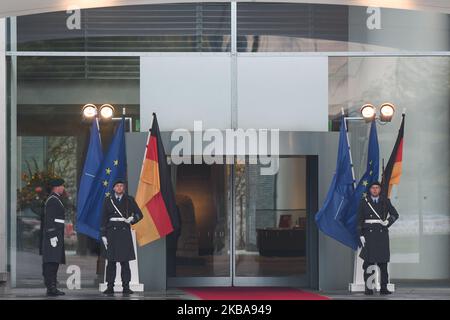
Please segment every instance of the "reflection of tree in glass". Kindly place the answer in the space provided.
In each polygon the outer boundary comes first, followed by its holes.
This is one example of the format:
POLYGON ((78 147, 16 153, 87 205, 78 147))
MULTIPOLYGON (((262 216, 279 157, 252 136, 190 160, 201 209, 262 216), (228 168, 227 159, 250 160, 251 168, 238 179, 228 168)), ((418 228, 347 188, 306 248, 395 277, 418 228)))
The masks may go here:
POLYGON ((22 210, 29 208, 41 217, 43 211, 44 203, 50 191, 49 186, 50 180, 56 178, 63 178, 66 182, 66 193, 63 200, 67 209, 67 219, 73 219, 74 206, 72 196, 75 192, 76 166, 76 141, 74 137, 48 137, 48 146, 43 167, 41 170, 35 157, 31 157, 31 160, 25 160, 27 171, 21 178, 25 184, 22 188, 18 190, 18 209, 22 210))
POLYGON ((236 176, 235 182, 236 184, 235 190, 236 204, 236 228, 237 242, 236 240, 237 249, 245 249, 245 221, 246 199, 247 201, 246 194, 247 185, 246 178, 246 168, 245 164, 236 164, 235 168, 236 176))

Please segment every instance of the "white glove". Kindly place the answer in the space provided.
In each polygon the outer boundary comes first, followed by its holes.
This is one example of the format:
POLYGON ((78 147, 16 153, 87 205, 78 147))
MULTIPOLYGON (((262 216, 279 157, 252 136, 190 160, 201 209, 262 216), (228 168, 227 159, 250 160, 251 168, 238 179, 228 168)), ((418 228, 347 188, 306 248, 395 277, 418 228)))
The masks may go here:
POLYGON ((388 220, 383 220, 385 221, 382 221, 381 225, 382 223, 382 226, 388 226, 389 222, 388 220))
POLYGON ((129 224, 135 219, 133 218, 135 217, 131 216, 125 219, 126 224, 127 223, 129 224))
POLYGON ((102 238, 103 243, 105 247, 106 248, 107 248, 108 244, 107 238, 104 236, 102 238))
POLYGON ((365 238, 364 236, 360 236, 360 240, 363 248, 365 245, 365 241, 366 243, 365 238))
POLYGON ((56 237, 54 237, 50 239, 50 243, 52 247, 56 247, 57 246, 58 238, 56 237))

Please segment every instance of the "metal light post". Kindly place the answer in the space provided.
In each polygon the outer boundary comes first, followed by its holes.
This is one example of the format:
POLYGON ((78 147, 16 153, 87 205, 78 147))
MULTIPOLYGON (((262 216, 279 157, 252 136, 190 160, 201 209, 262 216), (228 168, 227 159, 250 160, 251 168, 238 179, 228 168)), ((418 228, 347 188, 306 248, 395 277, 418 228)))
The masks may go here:
MULTIPOLYGON (((395 112, 395 106, 391 103, 384 103, 379 107, 380 115, 377 117, 376 113, 377 109, 371 104, 364 104, 360 109, 361 117, 345 117, 344 108, 341 109, 342 115, 344 118, 344 123, 346 127, 346 133, 347 141, 349 148, 349 153, 352 171, 353 186, 356 190, 356 181, 353 164, 351 152, 351 148, 349 139, 348 134, 347 120, 354 121, 362 121, 369 122, 373 121, 378 120, 383 123, 390 122, 392 119, 395 112)), ((359 292, 364 291, 365 285, 363 276, 362 269, 363 260, 359 257, 360 249, 359 247, 355 253, 354 263, 353 282, 349 284, 349 292, 359 292)), ((395 288, 394 284, 389 283, 388 286, 389 290, 393 292, 395 288)), ((378 283, 378 276, 377 281, 378 283)))

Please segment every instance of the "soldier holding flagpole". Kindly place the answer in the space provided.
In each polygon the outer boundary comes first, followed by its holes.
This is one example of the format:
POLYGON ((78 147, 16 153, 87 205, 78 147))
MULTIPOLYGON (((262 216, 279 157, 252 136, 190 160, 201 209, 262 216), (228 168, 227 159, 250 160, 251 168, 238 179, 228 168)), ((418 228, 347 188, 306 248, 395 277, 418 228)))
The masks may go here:
POLYGON ((106 250, 106 257, 108 261, 106 271, 106 275, 107 289, 102 293, 110 295, 114 293, 114 283, 116 275, 116 263, 121 263, 121 275, 123 291, 123 295, 127 295, 135 293, 128 287, 131 280, 131 272, 129 262, 136 259, 130 225, 136 223, 142 219, 142 213, 133 197, 125 193, 125 179, 117 178, 113 184, 113 193, 105 198, 103 206, 103 213, 101 229, 101 233, 102 241, 106 250))
POLYGON ((360 256, 364 261, 363 265, 365 286, 365 295, 373 295, 373 287, 369 282, 371 273, 369 269, 370 265, 377 265, 380 269, 380 285, 381 287, 380 294, 384 295, 391 294, 387 287, 389 281, 387 265, 390 259, 389 232, 389 227, 398 219, 399 215, 397 211, 391 203, 390 200, 381 193, 381 184, 378 182, 373 182, 369 188, 369 194, 361 200, 358 213, 358 230, 362 247, 360 256))

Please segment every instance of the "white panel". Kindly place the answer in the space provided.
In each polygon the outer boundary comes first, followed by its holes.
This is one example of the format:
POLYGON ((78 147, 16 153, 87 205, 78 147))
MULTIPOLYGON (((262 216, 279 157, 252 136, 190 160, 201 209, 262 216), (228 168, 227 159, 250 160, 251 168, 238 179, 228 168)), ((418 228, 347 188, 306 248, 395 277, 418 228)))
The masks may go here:
POLYGON ((242 128, 263 128, 298 131, 327 131, 328 127, 328 57, 276 57, 272 56, 258 57, 240 57, 238 59, 238 126, 242 128))
POLYGON ((224 129, 230 127, 231 121, 230 94, 230 58, 226 56, 168 56, 164 57, 141 57, 140 105, 141 131, 147 131, 151 124, 152 112, 156 112, 161 130, 166 131, 180 128, 193 130, 194 120, 202 120, 204 129, 211 128, 224 129))

